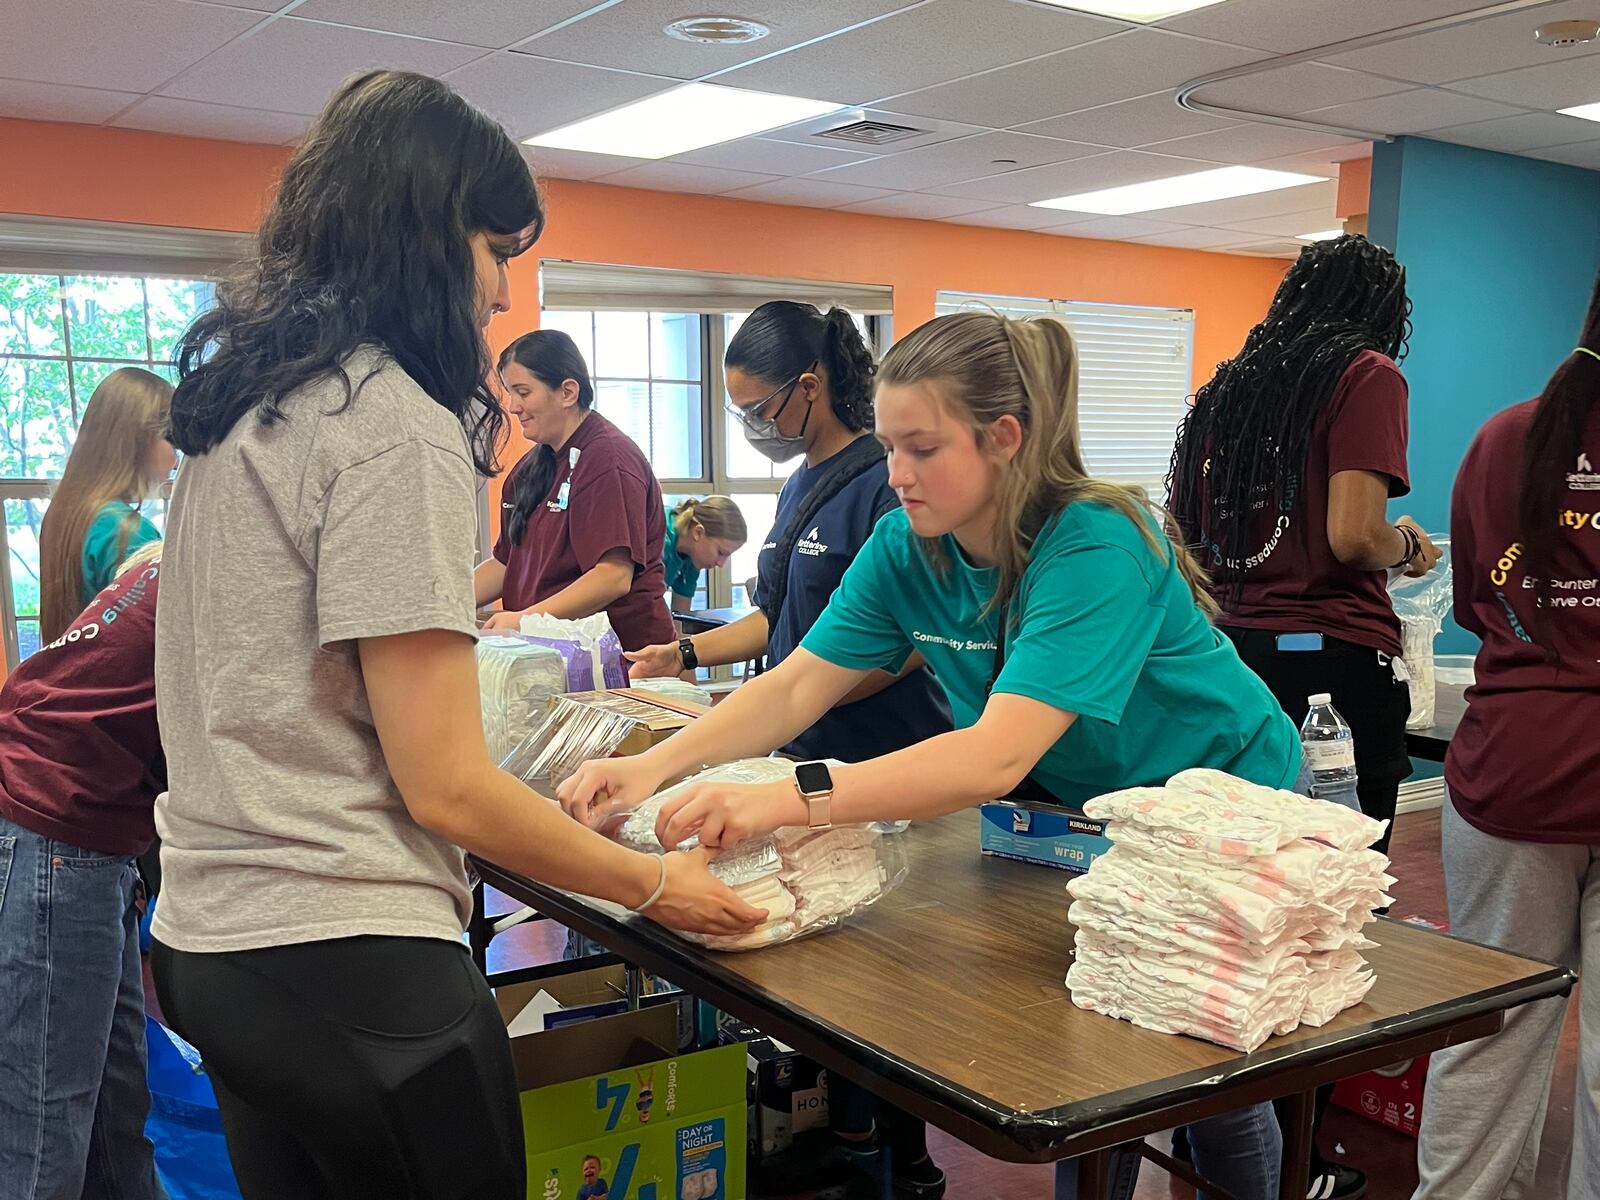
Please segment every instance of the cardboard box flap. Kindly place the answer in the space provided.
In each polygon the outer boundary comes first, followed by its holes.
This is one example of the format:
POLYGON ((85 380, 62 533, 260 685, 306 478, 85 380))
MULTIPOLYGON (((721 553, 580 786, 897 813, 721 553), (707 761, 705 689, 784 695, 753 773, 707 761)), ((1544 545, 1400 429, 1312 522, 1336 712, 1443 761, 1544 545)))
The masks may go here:
POLYGON ((574 1009, 626 999, 626 984, 625 967, 618 965, 577 972, 544 980, 502 986, 494 990, 495 1001, 505 1023, 509 1025, 524 1008, 543 990, 565 1009, 574 1009))
POLYGON ((519 1089, 525 1091, 586 1078, 598 1069, 620 1070, 677 1057, 677 1011, 670 1006, 645 1009, 550 1030, 510 1040, 519 1089))

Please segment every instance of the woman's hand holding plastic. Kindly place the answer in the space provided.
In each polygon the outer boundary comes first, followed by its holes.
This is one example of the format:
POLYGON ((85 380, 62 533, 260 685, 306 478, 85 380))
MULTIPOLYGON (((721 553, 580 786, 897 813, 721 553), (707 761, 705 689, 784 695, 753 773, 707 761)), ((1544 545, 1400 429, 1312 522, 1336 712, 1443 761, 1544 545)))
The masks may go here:
POLYGON ((691 785, 662 807, 657 823, 656 836, 663 846, 676 846, 697 834, 703 847, 726 849, 768 834, 786 825, 805 825, 807 818, 805 807, 792 783, 784 781, 767 784, 735 784, 707 783, 691 785))
POLYGON ((769 911, 752 907, 708 870, 715 853, 701 849, 682 853, 674 851, 666 853, 667 877, 666 887, 660 899, 644 911, 651 919, 671 928, 706 934, 734 936, 750 932, 766 920, 769 911))
POLYGON ((660 787, 662 778, 643 757, 624 757, 594 760, 584 763, 557 788, 557 798, 567 814, 592 829, 604 830, 616 816, 630 813, 660 787))
POLYGON ((635 680, 677 677, 684 669, 683 658, 677 642, 648 646, 636 652, 625 652, 624 657, 632 663, 629 672, 630 678, 635 680))

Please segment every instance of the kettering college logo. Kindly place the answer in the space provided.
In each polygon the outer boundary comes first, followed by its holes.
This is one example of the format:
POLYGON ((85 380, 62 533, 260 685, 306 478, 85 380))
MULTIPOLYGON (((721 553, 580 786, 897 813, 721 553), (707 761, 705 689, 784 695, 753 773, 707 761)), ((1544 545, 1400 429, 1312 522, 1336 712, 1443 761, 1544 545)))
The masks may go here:
POLYGON ((1600 491, 1600 474, 1596 474, 1586 454, 1579 453, 1574 471, 1568 473, 1566 477, 1569 490, 1586 491, 1600 491))
POLYGON ((815 557, 819 557, 827 554, 828 546, 820 540, 820 526, 815 526, 804 537, 797 542, 796 548, 799 553, 815 557))

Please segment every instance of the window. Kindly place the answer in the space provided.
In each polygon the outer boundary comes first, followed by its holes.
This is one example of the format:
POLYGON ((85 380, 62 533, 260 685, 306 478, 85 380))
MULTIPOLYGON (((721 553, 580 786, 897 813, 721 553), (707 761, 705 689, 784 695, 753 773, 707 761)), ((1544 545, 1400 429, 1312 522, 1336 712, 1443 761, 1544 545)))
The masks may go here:
POLYGON ((1144 488, 1153 499, 1162 500, 1177 428, 1186 412, 1193 361, 1193 311, 1188 310, 940 292, 935 307, 939 315, 972 309, 997 311, 1009 317, 1051 316, 1063 320, 1072 332, 1079 356, 1079 408, 1085 460, 1095 476, 1144 488))
POLYGON ((211 303, 215 285, 208 280, 150 275, 0 272, 0 502, 5 514, 0 530, 0 612, 7 665, 17 663, 38 648, 39 563, 38 536, 51 485, 61 474, 84 410, 97 384, 120 366, 140 366, 176 381, 172 360, 177 341, 192 319, 211 303))

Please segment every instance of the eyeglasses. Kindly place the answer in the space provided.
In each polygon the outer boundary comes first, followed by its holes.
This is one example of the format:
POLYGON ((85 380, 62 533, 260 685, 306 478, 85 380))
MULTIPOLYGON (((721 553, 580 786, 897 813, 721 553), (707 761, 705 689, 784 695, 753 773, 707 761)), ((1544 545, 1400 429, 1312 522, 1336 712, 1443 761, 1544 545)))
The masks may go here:
POLYGON ((725 401, 725 410, 734 416, 751 432, 758 436, 774 436, 777 432, 776 422, 787 405, 794 389, 805 375, 815 370, 818 364, 814 362, 809 367, 770 392, 755 404, 741 407, 729 396, 725 401), (763 416, 762 411, 781 393, 787 393, 783 402, 770 417, 763 416))

